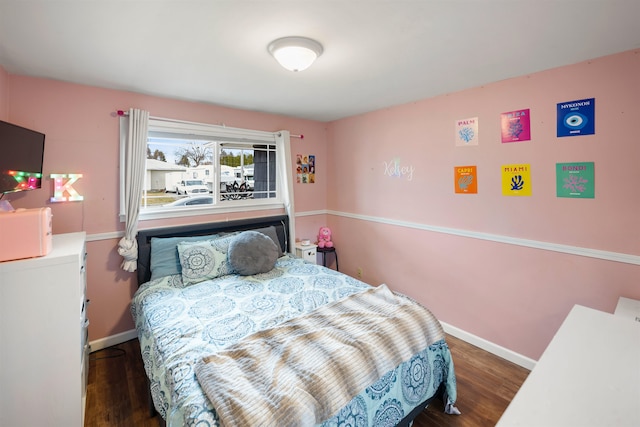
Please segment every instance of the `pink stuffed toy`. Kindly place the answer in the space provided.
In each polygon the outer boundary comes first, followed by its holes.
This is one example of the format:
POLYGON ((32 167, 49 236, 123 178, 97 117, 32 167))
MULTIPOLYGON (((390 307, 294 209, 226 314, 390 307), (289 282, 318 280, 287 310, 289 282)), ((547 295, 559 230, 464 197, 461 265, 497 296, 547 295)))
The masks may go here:
POLYGON ((318 238, 318 243, 317 243, 319 248, 329 248, 333 247, 333 243, 331 240, 331 230, 327 227, 321 227, 319 231, 318 238))

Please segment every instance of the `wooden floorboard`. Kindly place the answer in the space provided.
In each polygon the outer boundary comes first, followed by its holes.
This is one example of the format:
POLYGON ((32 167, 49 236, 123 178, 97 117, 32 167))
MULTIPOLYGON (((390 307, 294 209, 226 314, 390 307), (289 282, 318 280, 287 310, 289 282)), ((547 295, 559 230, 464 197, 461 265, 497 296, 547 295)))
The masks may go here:
MULTIPOLYGON (((452 336, 447 335, 447 340, 452 353, 456 372, 458 397, 456 406, 463 414, 458 416, 443 413, 443 404, 438 401, 433 403, 414 420, 414 427, 452 426, 457 427, 473 427, 494 426, 529 373, 526 369, 500 358, 452 336)), ((90 367, 87 391, 87 403, 85 421, 85 427, 159 427, 159 420, 149 416, 147 400, 146 381, 138 340, 133 340, 95 352, 90 355, 90 367)))
POLYGON ((146 380, 140 350, 139 341, 135 339, 116 346, 111 347, 92 353, 90 357, 85 423, 85 427, 159 427, 158 420, 149 416, 147 401, 146 380))
POLYGON ((453 356, 457 385, 457 399, 456 406, 461 412, 461 416, 444 415, 442 402, 437 401, 432 404, 421 414, 415 420, 414 427, 450 426, 461 427, 486 426, 494 426, 528 375, 528 370, 494 355, 456 338, 448 335, 447 340, 453 356))

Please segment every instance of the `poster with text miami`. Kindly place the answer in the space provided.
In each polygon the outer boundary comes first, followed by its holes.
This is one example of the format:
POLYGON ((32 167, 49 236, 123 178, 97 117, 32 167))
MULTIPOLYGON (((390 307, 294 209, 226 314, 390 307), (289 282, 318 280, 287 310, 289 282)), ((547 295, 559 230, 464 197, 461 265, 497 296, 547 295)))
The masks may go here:
POLYGON ((501 137, 502 143, 518 142, 531 140, 530 123, 530 109, 524 109, 502 113, 501 116, 501 137))
POLYGON ((478 125, 478 117, 465 119, 456 120, 455 125, 455 135, 456 146, 476 146, 479 144, 478 125))
POLYGON ((591 98, 560 103, 557 104, 557 137, 579 136, 586 135, 591 135, 595 133, 595 98, 591 98))
POLYGON ((556 163, 556 169, 557 191, 557 197, 572 198, 595 198, 595 171, 594 162, 578 162, 576 163, 556 163))
POLYGON ((531 171, 530 164, 510 164, 502 166, 502 194, 505 196, 531 196, 532 192, 531 187, 531 171))

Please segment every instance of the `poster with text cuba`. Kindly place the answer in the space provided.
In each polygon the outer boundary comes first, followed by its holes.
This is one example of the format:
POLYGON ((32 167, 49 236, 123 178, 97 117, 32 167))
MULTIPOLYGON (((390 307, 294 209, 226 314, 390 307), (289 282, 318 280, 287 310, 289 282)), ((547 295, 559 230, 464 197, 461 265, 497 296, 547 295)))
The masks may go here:
POLYGON ((506 196, 531 196, 532 192, 531 187, 531 175, 530 171, 531 169, 529 164, 510 164, 502 166, 502 194, 506 196))
POLYGON ((576 163, 556 163, 556 169, 557 191, 557 197, 574 198, 595 198, 595 173, 594 162, 578 162, 576 163))

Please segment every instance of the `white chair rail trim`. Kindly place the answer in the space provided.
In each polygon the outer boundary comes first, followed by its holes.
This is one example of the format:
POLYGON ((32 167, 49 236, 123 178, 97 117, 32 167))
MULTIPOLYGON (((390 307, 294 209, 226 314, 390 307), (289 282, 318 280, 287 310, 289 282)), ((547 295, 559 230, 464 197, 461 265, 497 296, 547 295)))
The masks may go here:
MULTIPOLYGON (((331 210, 324 211, 313 211, 313 215, 325 214, 378 223, 453 235, 514 245, 581 256, 636 265, 640 265, 640 256, 636 255, 573 246, 555 243, 538 241, 493 234, 437 226, 373 216, 363 215, 331 210)), ((309 216, 304 212, 297 212, 295 216, 309 216)))
MULTIPOLYGON (((303 217, 319 215, 332 215, 373 222, 441 233, 508 244, 575 255, 635 265, 640 265, 640 256, 636 255, 579 247, 561 244, 524 239, 486 233, 430 225, 371 216, 328 210, 316 210, 304 212, 296 212, 295 217, 303 217)), ((111 232, 107 233, 90 234, 87 237, 87 241, 96 241, 120 238, 125 234, 122 232, 111 232)))

